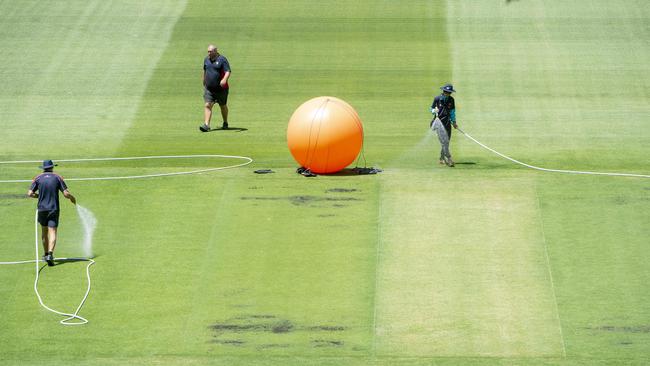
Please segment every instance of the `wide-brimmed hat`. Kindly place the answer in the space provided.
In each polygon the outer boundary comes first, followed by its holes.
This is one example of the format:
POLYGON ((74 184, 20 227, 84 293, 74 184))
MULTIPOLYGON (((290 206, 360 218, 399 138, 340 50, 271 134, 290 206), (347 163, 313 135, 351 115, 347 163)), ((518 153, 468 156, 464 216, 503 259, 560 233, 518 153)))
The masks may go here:
POLYGON ((440 89, 446 92, 452 93, 453 92, 457 92, 454 89, 452 84, 445 84, 444 86, 440 87, 440 89))
POLYGON ((39 166, 39 168, 44 169, 49 169, 55 167, 53 166, 57 166, 57 164, 54 164, 52 160, 44 160, 42 166, 39 166))

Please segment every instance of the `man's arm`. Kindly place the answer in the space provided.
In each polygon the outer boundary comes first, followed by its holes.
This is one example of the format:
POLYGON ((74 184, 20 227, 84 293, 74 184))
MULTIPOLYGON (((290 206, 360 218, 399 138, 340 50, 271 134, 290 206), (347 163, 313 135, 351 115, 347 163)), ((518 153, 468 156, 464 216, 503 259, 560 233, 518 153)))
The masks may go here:
POLYGON ((231 73, 230 71, 226 71, 223 77, 220 82, 220 84, 222 87, 226 85, 228 81, 229 77, 231 73))
POLYGON ((38 175, 32 182, 28 191, 27 196, 33 198, 38 198, 38 192, 37 194, 38 189, 38 185, 36 182, 38 175))
POLYGON ((74 204, 76 204, 76 199, 67 189, 63 191, 63 193, 64 197, 68 199, 74 204))
POLYGON ((450 110, 450 119, 453 127, 456 129, 458 128, 456 121, 455 108, 450 110))

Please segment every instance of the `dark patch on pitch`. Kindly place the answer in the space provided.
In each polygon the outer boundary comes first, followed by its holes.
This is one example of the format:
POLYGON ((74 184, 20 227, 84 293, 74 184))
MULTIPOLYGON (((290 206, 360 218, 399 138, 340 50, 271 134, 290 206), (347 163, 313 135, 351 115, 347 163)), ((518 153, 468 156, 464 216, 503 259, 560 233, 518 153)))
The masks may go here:
POLYGON ((633 204, 637 204, 641 201, 650 201, 650 197, 642 197, 638 196, 634 197, 621 196, 617 196, 612 198, 613 203, 620 206, 624 205, 633 204))
POLYGON ((5 199, 24 199, 29 198, 26 194, 10 193, 0 193, 0 200, 5 199))
MULTIPOLYGON (((347 327, 338 325, 298 325, 290 320, 267 314, 254 314, 250 315, 242 315, 231 318, 225 321, 213 324, 208 327, 214 332, 213 337, 210 343, 241 347, 242 346, 253 346, 259 348, 282 348, 291 346, 282 342, 256 345, 240 339, 257 333, 270 333, 282 338, 285 334, 297 332, 305 332, 325 334, 333 334, 347 330, 347 327)), ((344 346, 344 342, 339 340, 327 340, 319 338, 312 342, 313 347, 340 347, 344 346)))
POLYGON ((357 192, 360 190, 356 189, 338 188, 333 188, 325 191, 327 193, 348 193, 357 192))
POLYGON ((307 195, 294 195, 296 196, 280 197, 264 197, 248 196, 240 197, 241 200, 264 201, 281 201, 288 200, 292 204, 296 206, 303 206, 308 205, 319 202, 343 202, 358 201, 362 201, 362 199, 351 197, 326 197, 307 195))
POLYGON ((223 323, 216 323, 210 326, 209 328, 217 332, 230 332, 234 333, 251 332, 287 333, 293 330, 294 326, 289 320, 279 319, 272 315, 266 315, 248 315, 235 317, 223 323))
POLYGON ((223 340, 217 339, 215 339, 211 341, 211 343, 228 345, 235 346, 242 346, 247 342, 245 342, 241 340, 233 339, 223 340))
POLYGON ((224 331, 237 333, 246 332, 262 332, 283 333, 287 333, 293 331, 294 325, 290 321, 284 320, 279 321, 268 324, 215 324, 209 327, 216 331, 224 331))
POLYGON ((234 319, 238 320, 253 319, 273 319, 277 317, 273 315, 260 314, 262 315, 253 314, 255 315, 245 315, 233 318, 234 319))
POLYGON ((8 193, 0 193, 0 206, 11 206, 15 205, 17 200, 25 199, 29 198, 26 194, 8 193))
POLYGON ((645 334, 650 333, 650 325, 632 326, 617 326, 605 325, 598 327, 592 328, 588 328, 588 329, 608 332, 625 333, 645 334))
POLYGON ((313 331, 326 331, 331 332, 342 331, 346 330, 346 327, 340 326, 311 326, 306 328, 306 330, 313 331))
POLYGON ((256 347, 259 349, 263 349, 280 348, 286 348, 290 347, 290 344, 262 344, 256 347))
POLYGON ((339 340, 329 340, 317 339, 311 341, 312 346, 317 348, 328 347, 340 347, 344 346, 344 342, 339 340))
POLYGON ((362 200, 357 198, 351 197, 326 197, 312 196, 306 195, 304 196, 294 196, 288 197, 291 203, 298 206, 310 204, 316 202, 320 202, 324 201, 329 202, 341 202, 358 201, 362 200))
POLYGON ((288 333, 292 331, 294 327, 294 325, 288 320, 281 320, 281 321, 274 323, 270 328, 272 333, 288 333))

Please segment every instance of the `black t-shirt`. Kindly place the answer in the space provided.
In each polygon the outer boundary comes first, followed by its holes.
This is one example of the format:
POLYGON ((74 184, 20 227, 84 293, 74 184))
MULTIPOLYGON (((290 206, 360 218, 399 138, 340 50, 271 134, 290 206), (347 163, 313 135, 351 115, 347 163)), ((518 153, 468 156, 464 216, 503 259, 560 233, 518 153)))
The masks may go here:
POLYGON ((220 86, 220 82, 223 78, 226 72, 230 72, 231 71, 229 63, 227 59, 223 55, 219 55, 214 61, 210 60, 209 56, 204 59, 204 64, 203 68, 205 73, 205 87, 209 90, 213 91, 217 91, 221 89, 228 89, 229 87, 227 83, 223 88, 220 86))
POLYGON ((433 103, 431 107, 432 109, 436 107, 438 108, 438 117, 443 124, 448 125, 452 122, 455 122, 455 102, 452 96, 439 95, 434 98, 433 103))
POLYGON ((52 211, 59 210, 59 196, 58 192, 67 190, 67 187, 62 177, 52 172, 44 172, 35 177, 31 185, 30 190, 34 192, 39 192, 38 203, 38 211, 52 211))

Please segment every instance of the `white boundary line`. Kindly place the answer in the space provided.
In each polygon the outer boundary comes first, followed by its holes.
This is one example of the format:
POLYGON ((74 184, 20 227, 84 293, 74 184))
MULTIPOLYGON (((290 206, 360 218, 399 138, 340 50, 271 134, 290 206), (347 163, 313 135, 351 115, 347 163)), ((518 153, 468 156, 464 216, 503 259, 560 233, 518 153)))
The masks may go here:
MULTIPOLYGON (((174 155, 172 156, 152 156, 130 157, 98 158, 64 159, 53 160, 56 162, 78 162, 101 161, 135 160, 158 159, 202 158, 221 158, 246 160, 245 162, 229 166, 188 171, 168 173, 163 173, 142 175, 126 176, 104 177, 70 178, 66 178, 65 181, 88 181, 111 180, 139 179, 146 178, 172 176, 194 174, 239 167, 247 165, 253 162, 253 159, 249 157, 225 155, 174 155)), ((15 164, 42 163, 41 160, 27 160, 23 161, 0 161, 0 164, 15 164)), ((0 180, 0 183, 28 183, 33 181, 30 179, 28 180, 0 180)))
POLYGON ((463 131, 459 128, 457 128, 458 131, 477 144, 486 149, 500 156, 517 164, 533 169, 542 171, 572 174, 598 175, 611 176, 620 176, 642 178, 650 178, 650 175, 629 173, 617 173, 603 172, 581 171, 568 170, 556 169, 551 169, 539 167, 521 162, 497 151, 485 145, 474 138, 467 133, 463 131))

